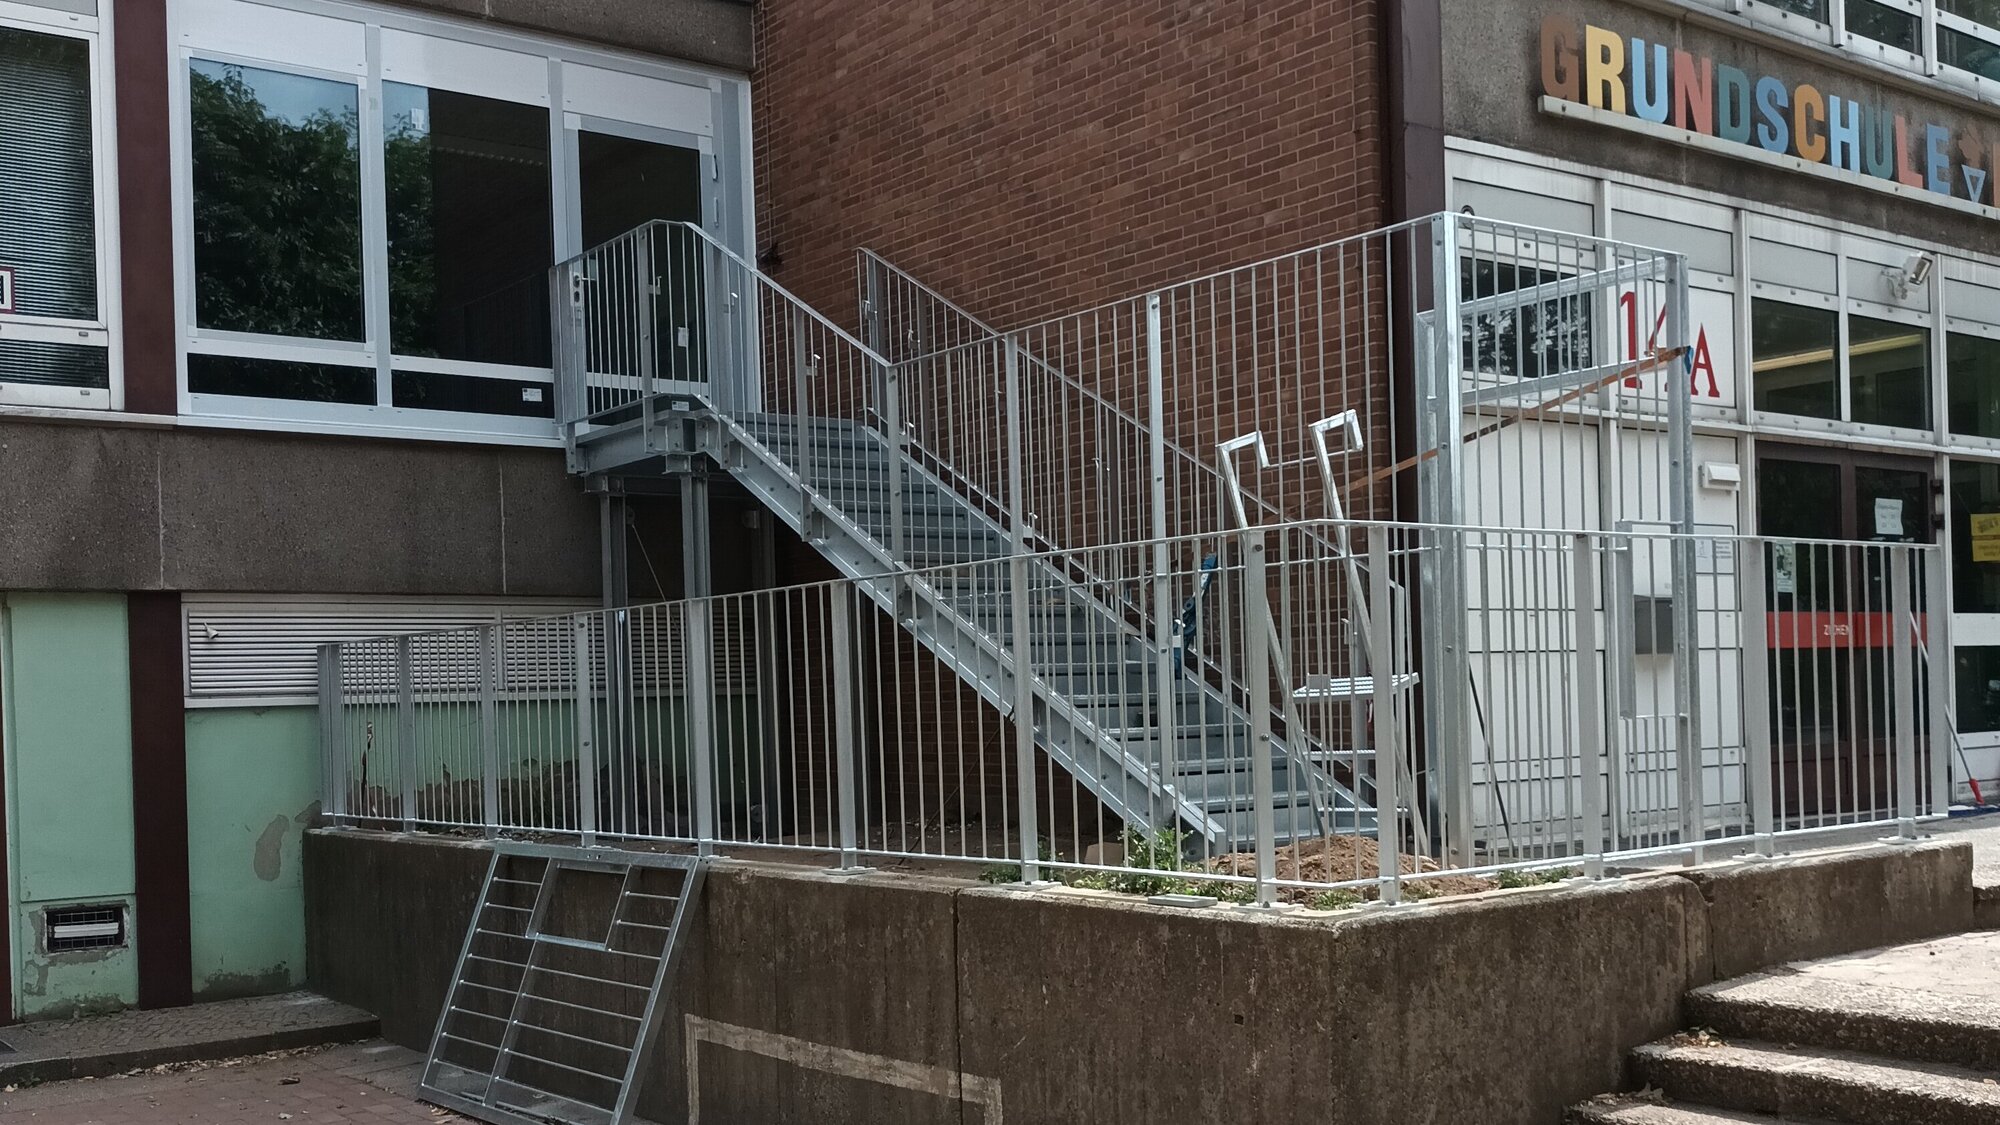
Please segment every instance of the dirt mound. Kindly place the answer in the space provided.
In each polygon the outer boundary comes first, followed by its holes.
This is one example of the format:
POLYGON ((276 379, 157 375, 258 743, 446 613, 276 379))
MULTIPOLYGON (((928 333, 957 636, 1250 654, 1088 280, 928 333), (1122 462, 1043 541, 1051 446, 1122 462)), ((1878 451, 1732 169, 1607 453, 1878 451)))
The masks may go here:
MULTIPOLYGON (((1380 869, 1378 841, 1371 837, 1329 836, 1304 840, 1276 849, 1276 878, 1319 884, 1335 883, 1376 877, 1380 869)), ((1446 875, 1404 883, 1404 898, 1426 898, 1472 894, 1494 889, 1499 885, 1492 878, 1458 875, 1446 875)), ((1255 852, 1239 852, 1211 859, 1205 867, 1210 873, 1248 876, 1256 874, 1255 852)), ((1411 875, 1440 871, 1440 865, 1427 857, 1405 854, 1398 856, 1401 873, 1411 875)), ((1306 903, 1325 893, 1307 888, 1281 888, 1280 897, 1287 901, 1306 903)), ((1378 898, 1376 889, 1371 886, 1353 889, 1359 899, 1378 898)))

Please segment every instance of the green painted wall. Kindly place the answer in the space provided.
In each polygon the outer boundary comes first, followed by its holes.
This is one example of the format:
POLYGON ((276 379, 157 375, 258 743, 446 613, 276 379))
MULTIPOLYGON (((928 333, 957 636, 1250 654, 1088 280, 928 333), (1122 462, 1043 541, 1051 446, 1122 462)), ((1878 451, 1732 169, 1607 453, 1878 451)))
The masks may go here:
MULTIPOLYGON (((134 889, 128 639, 125 603, 123 596, 9 594, 4 599, 5 682, 0 691, 6 725, 17 991, 23 1017, 52 1016, 137 1003, 137 964, 131 940, 123 949, 50 954, 45 949, 41 912, 49 905, 123 901, 129 910, 134 889)), ((134 942, 143 934, 143 920, 129 915, 134 942)))
POLYGON ((194 710, 187 713, 189 856, 194 990, 199 998, 212 999, 282 991, 304 983, 304 928, 300 854, 301 837, 316 812, 319 769, 317 716, 313 707, 194 710))

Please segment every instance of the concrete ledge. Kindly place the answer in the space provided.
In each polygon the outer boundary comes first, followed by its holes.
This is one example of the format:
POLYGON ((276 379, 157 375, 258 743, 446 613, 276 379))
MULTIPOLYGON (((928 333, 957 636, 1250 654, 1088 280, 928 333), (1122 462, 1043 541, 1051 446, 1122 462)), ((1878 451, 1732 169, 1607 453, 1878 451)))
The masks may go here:
POLYGON ((99 1016, 2 1028, 0 1034, 14 1052, 0 1056, 0 1084, 8 1087, 116 1075, 135 1069, 178 1063, 226 1059, 265 1052, 359 1041, 378 1035, 378 1021, 367 1012, 311 994, 293 993, 170 1009, 134 1010, 99 1016))
POLYGON ((1737 862, 1672 873, 1696 886, 1705 900, 1712 960, 1708 981, 1728 979, 1791 961, 1808 960, 1966 931, 1974 926, 1971 846, 1962 842, 1932 841, 1876 846, 1783 859, 1737 862))
MULTIPOLYGON (((1342 1120, 1357 1125, 1436 1121, 1548 1125, 1570 1104, 1625 1083, 1628 1051, 1683 1026, 1686 991, 1725 974, 1966 928, 1973 917, 1967 848, 1925 844, 1507 892, 1409 906, 1331 913, 1169 909, 1121 896, 890 875, 840 876, 790 865, 721 861, 712 869, 639 1112, 669 1125, 697 1110, 707 1119, 896 1125, 984 1122, 1003 1101, 1007 1125, 1088 1121, 1098 1125, 1342 1120)), ((416 1049, 426 1047, 490 852, 482 842, 323 830, 305 837, 309 971, 315 988, 381 1014, 384 1035, 416 1049)))

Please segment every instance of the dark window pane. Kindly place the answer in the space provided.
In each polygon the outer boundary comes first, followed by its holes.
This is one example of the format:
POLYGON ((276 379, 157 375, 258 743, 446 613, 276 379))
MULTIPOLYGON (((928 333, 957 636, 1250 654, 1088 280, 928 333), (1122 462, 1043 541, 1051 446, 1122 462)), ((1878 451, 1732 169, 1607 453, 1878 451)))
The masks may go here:
POLYGON ((2000 613, 2000 465, 1955 460, 1951 467, 1950 517, 1953 529, 1953 608, 1960 613, 2000 613))
POLYGON ((1919 19, 1916 15, 1876 3, 1871 0, 1847 0, 1846 18, 1848 30, 1857 35, 1913 53, 1920 53, 1919 37, 1920 29, 1919 19))
POLYGON ((578 136, 582 239, 586 247, 598 246, 651 220, 702 222, 700 194, 700 156, 697 150, 586 131, 578 136))
POLYGON ((2000 80, 2000 46, 1950 28, 1938 27, 1939 58, 1942 63, 1989 79, 2000 80))
POLYGON ((2000 0, 1939 0, 1938 7, 1941 11, 1950 13, 2000 30, 2000 0))
POLYGON ((376 401, 376 370, 372 367, 354 367, 223 356, 190 354, 188 358, 189 392, 319 402, 371 405, 376 401))
POLYGON ((1957 691, 1956 717, 1959 733, 1980 733, 2000 731, 2000 647, 1959 647, 1956 651, 1957 691))
POLYGON ((1953 332, 1947 336, 1947 385, 1949 427, 1953 434, 2000 439, 2000 341, 1953 332))
POLYGON ((1926 430, 1931 424, 1928 407, 1930 338, 1928 330, 1894 322, 1850 315, 1848 348, 1852 422, 1926 430))
POLYGON ((197 324, 206 328, 320 339, 363 340, 357 88, 347 83, 198 60, 190 63, 197 324))
MULTIPOLYGON (((1593 366, 1591 299, 1580 295, 1525 303, 1518 307, 1474 316, 1473 330, 1464 346, 1464 360, 1469 370, 1483 374, 1529 379, 1593 366)), ((1565 275, 1557 271, 1515 266, 1484 259, 1461 261, 1461 299, 1470 300, 1493 297, 1564 280, 1565 275)))
POLYGON ((1826 418, 1839 418, 1838 367, 1836 361, 1838 318, 1834 310, 1786 304, 1761 298, 1752 300, 1752 332, 1754 399, 1756 410, 1826 418))
POLYGON ((106 389, 109 385, 107 350, 97 346, 12 340, 0 340, 0 382, 76 388, 106 389))
POLYGON ((397 371, 393 373, 393 405, 398 407, 524 417, 553 418, 553 389, 550 384, 438 373, 397 371))
POLYGON ((1768 6, 1824 23, 1829 21, 1827 0, 1761 0, 1768 6))
POLYGON ((548 110, 536 107, 394 83, 385 84, 385 170, 391 304, 391 343, 396 354, 541 367, 550 366, 548 269, 553 259, 548 110))
POLYGON ((5 75, 5 91, 0 96, 0 266, 14 268, 17 314, 91 320, 98 316, 94 178, 88 46, 80 39, 0 28, 0 75, 5 75))

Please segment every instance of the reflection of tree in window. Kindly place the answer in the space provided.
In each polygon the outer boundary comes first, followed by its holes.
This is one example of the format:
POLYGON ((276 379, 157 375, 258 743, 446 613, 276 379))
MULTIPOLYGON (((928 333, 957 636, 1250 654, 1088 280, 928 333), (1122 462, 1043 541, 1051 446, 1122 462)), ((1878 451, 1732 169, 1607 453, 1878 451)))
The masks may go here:
POLYGON ((392 83, 385 85, 385 164, 392 348, 396 354, 543 367, 550 364, 547 270, 553 259, 548 112, 542 108, 392 83))
MULTIPOLYGON (((1589 299, 1580 295, 1553 298, 1473 316, 1473 330, 1464 345, 1464 361, 1469 372, 1528 379, 1591 367, 1592 316, 1589 299)), ((1481 260, 1461 261, 1461 300, 1493 297, 1560 281, 1569 275, 1556 271, 1481 260)))
POLYGON ((1763 0, 1764 3, 1776 8, 1823 23, 1828 22, 1827 0, 1763 0))
POLYGON ((196 60, 190 74, 197 323, 204 328, 317 339, 358 341, 364 338, 361 267, 360 190, 356 88, 345 83, 196 60))
POLYGON ((1869 0, 1847 0, 1847 29, 1854 34, 1915 54, 1920 52, 1919 36, 1920 26, 1917 15, 1887 7, 1869 0))
POLYGON ((1938 32, 1939 58, 1945 64, 1989 79, 2000 80, 2000 46, 1949 28, 1939 27, 1938 32))

